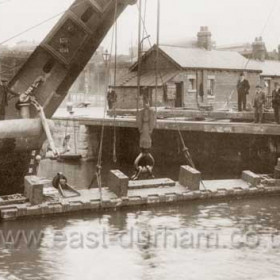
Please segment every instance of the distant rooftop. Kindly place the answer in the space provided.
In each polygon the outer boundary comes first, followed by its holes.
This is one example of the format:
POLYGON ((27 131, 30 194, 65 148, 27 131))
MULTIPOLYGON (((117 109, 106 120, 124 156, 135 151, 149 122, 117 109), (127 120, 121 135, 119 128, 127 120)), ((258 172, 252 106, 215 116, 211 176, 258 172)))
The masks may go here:
POLYGON ((261 76, 276 76, 280 77, 280 61, 272 60, 258 61, 260 60, 250 60, 248 64, 249 67, 259 67, 262 71, 261 76))

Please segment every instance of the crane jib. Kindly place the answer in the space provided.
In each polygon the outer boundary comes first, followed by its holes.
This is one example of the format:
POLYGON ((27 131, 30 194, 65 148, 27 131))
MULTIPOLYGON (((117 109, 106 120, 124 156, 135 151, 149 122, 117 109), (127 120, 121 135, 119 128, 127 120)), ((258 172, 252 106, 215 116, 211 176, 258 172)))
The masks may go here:
MULTIPOLYGON (((63 100, 69 89, 81 72, 94 53, 113 24, 115 19, 123 12, 127 5, 136 4, 136 0, 117 0, 117 13, 115 16, 116 0, 76 0, 63 15, 46 37, 31 55, 11 81, 9 87, 16 92, 25 92, 28 87, 39 77, 43 77, 45 81, 36 91, 36 98, 39 103, 44 109, 47 118, 51 117, 63 100)), ((17 118, 17 113, 14 105, 16 101, 12 100, 7 109, 7 119, 17 118)), ((37 117, 37 113, 35 109, 31 109, 31 118, 37 117)))

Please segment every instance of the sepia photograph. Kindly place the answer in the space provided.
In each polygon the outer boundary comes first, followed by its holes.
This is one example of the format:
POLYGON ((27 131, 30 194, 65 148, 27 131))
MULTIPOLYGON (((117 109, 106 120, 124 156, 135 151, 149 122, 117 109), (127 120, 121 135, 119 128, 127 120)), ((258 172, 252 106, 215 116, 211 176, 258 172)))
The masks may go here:
POLYGON ((204 280, 280 280, 280 11, 280 0, 8 0, 0 0, 0 280, 204 280))

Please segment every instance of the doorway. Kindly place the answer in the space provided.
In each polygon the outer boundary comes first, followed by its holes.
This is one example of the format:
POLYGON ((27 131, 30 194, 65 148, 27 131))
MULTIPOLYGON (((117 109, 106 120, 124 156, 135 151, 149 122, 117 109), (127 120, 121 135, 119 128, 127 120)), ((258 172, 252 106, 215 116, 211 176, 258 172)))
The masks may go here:
POLYGON ((176 83, 176 92, 175 107, 183 107, 183 82, 178 82, 180 83, 176 83))

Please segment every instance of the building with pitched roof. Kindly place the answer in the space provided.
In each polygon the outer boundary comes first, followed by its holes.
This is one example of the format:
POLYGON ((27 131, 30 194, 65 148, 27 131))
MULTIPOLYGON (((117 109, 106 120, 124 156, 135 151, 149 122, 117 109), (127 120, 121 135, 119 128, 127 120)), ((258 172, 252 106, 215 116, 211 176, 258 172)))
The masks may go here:
MULTIPOLYGON (((143 96, 148 96, 151 106, 176 107, 188 107, 195 108, 198 104, 202 105, 211 105, 217 109, 221 108, 228 102, 236 103, 236 86, 240 74, 246 70, 247 77, 252 89, 249 95, 249 99, 253 97, 255 87, 260 81, 260 76, 261 70, 257 64, 250 64, 248 59, 237 52, 229 51, 219 51, 212 48, 211 34, 206 27, 202 27, 197 37, 197 44, 190 47, 180 47, 164 45, 159 46, 157 56, 157 45, 151 48, 142 56, 141 70, 141 74, 140 78, 143 95, 140 96, 140 106, 142 106, 143 96), (158 87, 156 95, 156 58, 158 58, 158 87)), ((138 61, 130 67, 130 73, 119 80, 115 88, 118 98, 116 107, 125 109, 132 108, 136 108, 137 100, 137 83, 138 61)))

